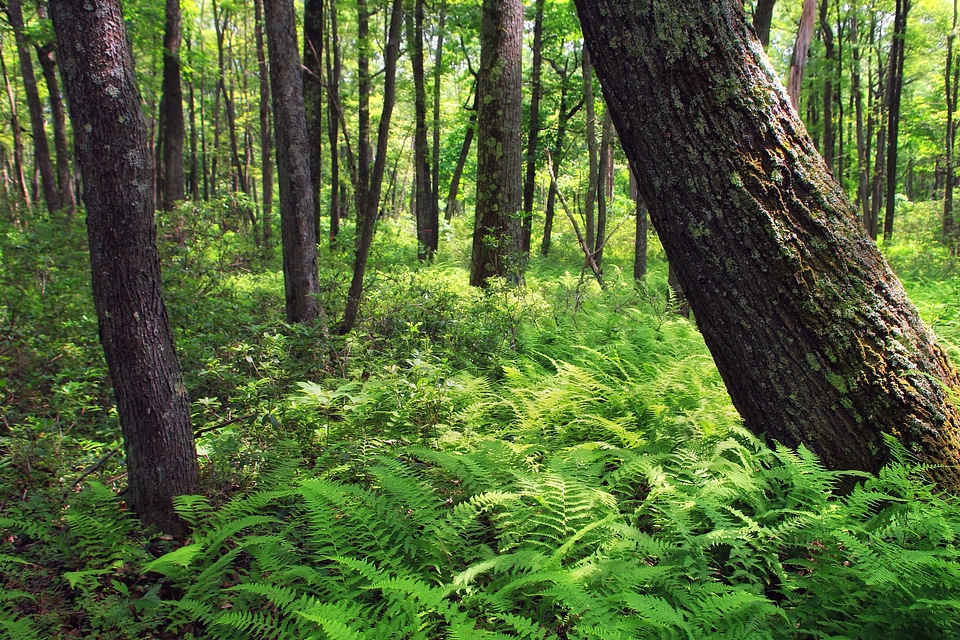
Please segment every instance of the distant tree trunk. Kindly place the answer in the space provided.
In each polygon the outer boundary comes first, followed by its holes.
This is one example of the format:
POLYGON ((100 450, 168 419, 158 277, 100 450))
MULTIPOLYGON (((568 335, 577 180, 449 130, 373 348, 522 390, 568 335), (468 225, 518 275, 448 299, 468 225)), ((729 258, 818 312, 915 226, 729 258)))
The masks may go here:
POLYGON ((183 163, 183 151, 185 132, 182 104, 179 52, 181 38, 180 29, 180 7, 179 0, 166 0, 165 9, 166 22, 164 36, 162 94, 160 105, 160 136, 163 153, 163 159, 161 181, 161 205, 166 210, 172 210, 176 203, 185 199, 183 163))
POLYGON ((328 114, 327 132, 330 151, 330 211, 329 244, 333 247, 340 230, 341 205, 340 194, 340 161, 338 139, 338 118, 340 99, 340 83, 342 68, 336 0, 330 0, 329 12, 330 20, 326 51, 328 114))
POLYGON ((384 62, 384 75, 383 105, 378 129, 377 150, 372 172, 369 178, 369 188, 362 200, 358 197, 360 225, 353 269, 353 274, 345 308, 344 318, 339 328, 341 334, 345 334, 352 330, 357 320, 363 289, 363 282, 379 210, 382 187, 386 166, 390 123, 396 96, 396 74, 399 55, 401 29, 403 17, 403 0, 394 0, 391 11, 388 38, 384 62))
POLYGON ((451 178, 445 208, 445 220, 449 222, 453 217, 456 208, 460 182, 476 130, 478 107, 478 95, 475 89, 473 105, 470 109, 471 113, 465 133, 457 163, 451 178))
POLYGON ((588 153, 588 181, 587 192, 584 202, 584 222, 586 243, 592 253, 596 248, 596 230, 595 207, 598 184, 598 156, 596 132, 595 102, 593 84, 594 71, 589 50, 584 46, 582 60, 583 86, 583 93, 586 112, 586 123, 585 134, 588 153))
POLYGON ((869 227, 870 221, 869 161, 868 136, 864 131, 864 115, 863 98, 861 84, 861 62, 857 15, 855 7, 850 10, 850 40, 852 44, 852 50, 853 66, 851 74, 851 90, 854 100, 856 117, 857 159, 858 185, 857 200, 860 206, 863 223, 871 237, 875 237, 875 231, 871 233, 869 227))
POLYGON ((907 18, 910 7, 910 0, 897 0, 889 63, 887 101, 888 124, 887 129, 886 190, 884 229, 884 241, 889 242, 893 236, 897 185, 897 171, 900 107, 903 79, 903 68, 905 56, 905 37, 907 25, 907 18))
POLYGON ((787 87, 791 103, 799 114, 799 97, 802 86, 803 75, 809 53, 809 49, 813 34, 817 8, 817 0, 804 0, 801 18, 799 25, 792 55, 787 87))
POLYGON ((254 0, 255 8, 255 34, 259 81, 259 113, 261 160, 262 188, 263 193, 262 200, 263 212, 262 216, 263 236, 264 246, 269 250, 272 244, 272 224, 274 177, 271 123, 271 104, 269 74, 264 43, 263 0, 254 0))
MULTIPOLYGON (((48 91, 51 120, 53 126, 54 146, 56 153, 56 161, 57 183, 61 207, 66 208, 72 215, 77 203, 73 183, 71 164, 73 156, 70 150, 66 124, 66 114, 57 77, 55 54, 56 49, 55 42, 51 41, 42 45, 38 44, 35 47, 48 91)), ((38 17, 44 20, 48 18, 45 0, 40 0, 37 4, 38 17)))
POLYGON ((415 212, 418 240, 418 259, 423 260, 431 260, 438 248, 438 231, 439 223, 437 203, 434 199, 431 184, 430 149, 428 142, 426 119, 427 115, 423 37, 424 8, 422 0, 413 0, 413 15, 408 17, 408 40, 407 45, 412 64, 415 94, 414 184, 415 194, 415 212))
POLYGON ((753 26, 757 36, 765 50, 769 44, 770 31, 774 6, 777 0, 757 0, 754 8, 753 19, 753 26))
POLYGON ((44 125, 43 110, 38 91, 27 40, 24 32, 25 28, 20 0, 7 0, 6 11, 14 32, 20 64, 24 90, 30 115, 36 165, 39 172, 45 201, 50 212, 56 212, 61 208, 61 204, 44 125))
POLYGON ((535 5, 533 54, 533 62, 531 74, 530 101, 530 110, 526 154, 526 166, 523 187, 523 225, 522 252, 529 254, 531 246, 533 203, 536 181, 537 152, 540 128, 540 105, 541 93, 543 22, 545 0, 536 0, 535 5))
POLYGON ((478 81, 479 110, 478 117, 477 198, 472 251, 470 284, 484 287, 492 276, 506 277, 518 284, 522 276, 523 265, 521 246, 522 227, 519 217, 522 207, 522 95, 523 6, 521 0, 483 0, 481 23, 481 62, 478 81))
POLYGON ((944 490, 960 490, 960 418, 955 393, 960 390, 960 379, 906 297, 902 287, 860 225, 840 186, 833 180, 746 25, 741 0, 576 0, 583 30, 620 137, 670 261, 674 267, 732 399, 749 429, 792 448, 803 444, 816 453, 827 467, 877 472, 891 457, 884 435, 892 436, 921 461, 939 466, 930 470, 944 490), (726 87, 718 100, 717 86, 726 87))
POLYGON ((270 78, 275 126, 280 204, 282 250, 287 321, 292 323, 311 322, 322 314, 318 302, 317 248, 314 224, 313 192, 309 166, 309 156, 293 0, 264 0, 265 22, 270 62, 270 78))
POLYGON ((947 42, 947 53, 944 78, 945 82, 945 95, 947 111, 945 139, 945 172, 944 199, 942 221, 942 238, 948 242, 954 234, 955 224, 953 212, 954 170, 954 153, 956 137, 955 120, 958 98, 957 78, 955 69, 954 46, 957 34, 958 18, 958 0, 953 0, 953 13, 951 31, 948 35, 947 42))
POLYGON ((307 142, 309 150, 309 163, 313 194, 316 243, 321 243, 321 174, 322 106, 323 94, 321 81, 322 71, 322 50, 324 18, 324 0, 305 0, 304 4, 303 25, 304 45, 302 77, 307 133, 307 142))
POLYGON ((641 280, 645 278, 647 271, 648 227, 648 213, 646 205, 639 193, 635 176, 631 170, 630 177, 631 198, 636 204, 636 228, 634 252, 634 262, 633 275, 635 280, 641 280))
POLYGON ((367 7, 367 0, 356 0, 358 20, 357 25, 357 98, 358 102, 357 125, 358 136, 357 153, 357 164, 355 180, 355 205, 359 229, 361 225, 371 187, 370 182, 371 148, 370 137, 371 133, 370 110, 369 104, 371 91, 371 81, 369 69, 371 50, 369 31, 369 21, 370 13, 367 7))
POLYGON ((830 171, 839 178, 841 177, 835 165, 836 138, 835 134, 833 110, 835 98, 833 88, 834 78, 836 74, 836 49, 834 41, 834 35, 828 13, 831 0, 820 0, 819 15, 820 29, 824 46, 824 59, 825 63, 823 97, 822 95, 823 115, 823 142, 821 146, 821 153, 830 171))
POLYGON ((128 488, 126 499, 146 525, 153 525, 182 539, 187 535, 188 525, 175 514, 172 500, 176 496, 198 491, 198 470, 188 400, 163 299, 154 220, 153 163, 119 0, 89 0, 85 4, 67 0, 50 0, 50 11, 56 33, 84 189, 90 250, 93 294, 99 320, 100 336, 115 391, 126 453, 128 488))
POLYGON ((607 239, 606 232, 609 202, 608 198, 607 179, 611 172, 613 127, 609 109, 605 109, 604 120, 602 127, 601 142, 599 152, 597 201, 596 236, 596 245, 594 250, 593 259, 598 267, 602 267, 603 246, 607 239))
POLYGON ((446 0, 441 0, 439 8, 439 20, 433 72, 434 86, 433 98, 432 157, 431 169, 432 175, 433 201, 437 210, 437 215, 439 219, 440 188, 439 184, 440 174, 440 148, 441 126, 441 88, 443 53, 443 47, 445 32, 446 6, 446 0))
POLYGON ((10 109, 10 121, 14 146, 14 168, 19 189, 18 193, 22 198, 24 204, 29 211, 31 205, 31 199, 30 190, 24 170, 24 150, 19 119, 17 113, 17 102, 13 87, 10 80, 2 54, 2 47, 0 47, 0 71, 2 71, 10 109))
MULTIPOLYGON (((568 68, 569 58, 566 58, 562 67, 557 63, 551 62, 551 66, 560 78, 560 93, 556 132, 552 153, 554 174, 559 175, 560 167, 564 158, 564 149, 566 132, 569 121, 584 104, 584 100, 580 100, 573 108, 568 109, 569 84, 570 72, 568 68)), ((551 242, 557 195, 557 184, 551 179, 545 210, 544 228, 540 252, 545 258, 549 253, 551 242)))

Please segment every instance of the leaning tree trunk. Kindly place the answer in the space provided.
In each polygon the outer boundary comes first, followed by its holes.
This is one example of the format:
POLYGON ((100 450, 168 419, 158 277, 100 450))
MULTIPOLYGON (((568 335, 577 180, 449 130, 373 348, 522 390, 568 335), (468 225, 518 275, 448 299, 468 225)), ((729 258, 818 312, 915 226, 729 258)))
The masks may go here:
POLYGON ((153 164, 119 0, 51 0, 50 11, 56 33, 74 133, 77 156, 84 184, 94 300, 99 320, 101 340, 115 390, 126 453, 129 491, 126 498, 145 524, 155 525, 182 538, 188 529, 173 509, 173 497, 197 491, 198 471, 188 400, 162 295, 160 265, 154 222, 153 164))
POLYGON ((275 138, 277 153, 277 173, 279 188, 286 317, 290 323, 313 321, 322 313, 317 300, 318 282, 313 192, 309 164, 309 156, 293 0, 264 0, 264 6, 273 108, 275 116, 275 138))
POLYGON ((906 297, 903 288, 861 226, 839 185, 833 180, 746 24, 740 0, 576 0, 586 39, 616 125, 656 227, 731 396, 749 429, 792 447, 803 444, 818 454, 827 467, 875 472, 891 458, 885 435, 891 435, 924 462, 944 465, 934 472, 945 489, 960 489, 960 412, 951 394, 960 390, 960 379, 906 297))

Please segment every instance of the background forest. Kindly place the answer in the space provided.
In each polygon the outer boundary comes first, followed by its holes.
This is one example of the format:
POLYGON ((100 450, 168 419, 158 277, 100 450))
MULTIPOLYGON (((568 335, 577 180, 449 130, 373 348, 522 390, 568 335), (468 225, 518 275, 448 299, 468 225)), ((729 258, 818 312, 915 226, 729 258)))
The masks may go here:
MULTIPOLYGON (((635 187, 589 62, 572 1, 525 2, 523 78, 523 283, 509 271, 479 287, 470 286, 478 171, 474 136, 481 41, 479 3, 444 0, 397 2, 403 13, 390 115, 390 3, 365 0, 308 0, 295 11, 315 195, 317 319, 294 321, 285 299, 276 165, 290 149, 275 144, 261 1, 134 0, 123 6, 155 166, 156 224, 166 302, 187 393, 200 468, 199 493, 176 498, 177 513, 192 529, 185 538, 141 524, 126 504, 127 473, 117 404, 98 334, 79 176, 52 28, 44 1, 6 0, 0 27, 0 71, 4 74, 0 159, 0 637, 27 638, 902 638, 948 638, 960 635, 960 503, 932 486, 922 465, 893 441, 894 461, 878 475, 827 470, 808 449, 772 448, 744 428, 685 302, 635 187), (182 168, 176 168, 168 66, 172 12, 178 22, 182 168), (383 171, 368 262, 360 267, 361 296, 353 290, 362 225, 378 163, 383 171), (863 482, 845 496, 833 491, 851 477, 863 482)), ((954 0, 746 2, 746 12, 825 160, 951 359, 960 363, 960 273, 956 260, 960 222, 953 213, 955 119, 960 72, 955 49, 958 10, 954 0)))

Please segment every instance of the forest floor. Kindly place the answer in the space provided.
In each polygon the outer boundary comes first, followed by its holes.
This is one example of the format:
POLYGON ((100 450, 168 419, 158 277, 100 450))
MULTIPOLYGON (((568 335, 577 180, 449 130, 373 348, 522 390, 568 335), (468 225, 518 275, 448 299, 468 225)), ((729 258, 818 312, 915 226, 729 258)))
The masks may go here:
MULTIPOLYGON (((360 323, 348 337, 333 332, 347 293, 350 251, 321 251, 322 322, 308 328, 284 323, 279 251, 267 259, 226 207, 186 208, 159 221, 166 299, 192 404, 203 491, 178 505, 195 530, 185 545, 137 525, 123 505, 124 469, 118 421, 97 335, 82 220, 37 223, 27 229, 0 227, 0 580, 0 638, 700 638, 741 636, 747 638, 943 638, 960 636, 960 503, 935 492, 906 454, 848 496, 833 495, 840 474, 825 471, 808 451, 771 450, 743 428, 694 323, 674 313, 662 250, 651 235, 648 277, 632 280, 632 238, 616 236, 603 253, 607 289, 598 288, 569 237, 555 236, 551 258, 534 257, 522 289, 496 283, 484 292, 468 287, 469 231, 461 219, 445 229, 436 261, 419 264, 406 222, 385 220, 377 232, 360 323)), ((937 240, 937 202, 907 205, 895 241, 882 249, 922 314, 955 362, 960 362, 960 266, 937 240)))

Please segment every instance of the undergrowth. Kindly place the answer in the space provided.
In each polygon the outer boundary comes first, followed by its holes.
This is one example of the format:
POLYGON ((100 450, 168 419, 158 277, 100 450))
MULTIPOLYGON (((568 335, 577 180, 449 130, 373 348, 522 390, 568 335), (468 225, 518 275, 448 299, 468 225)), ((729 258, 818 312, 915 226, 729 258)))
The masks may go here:
MULTIPOLYGON (((350 252, 330 251, 320 263, 325 321, 308 328, 283 324, 279 257, 254 244, 229 220, 185 210, 160 218, 167 298, 191 399, 203 477, 203 495, 180 497, 177 510, 195 529, 186 544, 141 528, 122 503, 123 460, 112 397, 97 343, 80 226, 53 244, 44 225, 0 235, 3 301, 0 310, 0 395, 4 424, 0 433, 0 577, 0 637, 28 638, 585 638, 945 638, 960 635, 959 517, 957 500, 933 492, 922 471, 903 453, 877 477, 865 477, 851 494, 835 493, 844 476, 827 470, 807 451, 772 450, 744 430, 694 324, 672 312, 661 249, 652 243, 650 276, 641 284, 630 279, 628 242, 609 247, 605 291, 562 260, 535 258, 523 289, 496 282, 486 293, 469 288, 458 248, 429 265, 411 265, 415 250, 387 219, 374 247, 362 316, 355 332, 342 338, 328 328, 342 311, 350 252)), ((956 265, 933 244, 912 233, 885 248, 924 317, 948 346, 960 344, 956 265)), ((445 240, 457 243, 465 225, 446 227, 445 240)))

